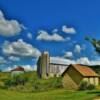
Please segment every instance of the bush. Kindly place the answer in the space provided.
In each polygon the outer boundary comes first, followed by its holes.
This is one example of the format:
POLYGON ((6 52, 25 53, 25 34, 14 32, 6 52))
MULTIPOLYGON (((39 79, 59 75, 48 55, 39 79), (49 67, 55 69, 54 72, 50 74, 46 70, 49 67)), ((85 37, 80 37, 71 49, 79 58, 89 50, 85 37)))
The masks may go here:
POLYGON ((13 87, 19 85, 25 85, 25 84, 28 80, 28 79, 22 76, 18 76, 11 78, 10 76, 10 78, 5 80, 4 83, 4 87, 8 88, 13 87))
POLYGON ((25 83, 29 80, 27 78, 20 75, 18 76, 17 76, 13 79, 15 80, 17 84, 21 85, 25 85, 25 83))
POLYGON ((85 81, 83 81, 80 83, 79 90, 86 90, 88 85, 89 84, 85 81))
POLYGON ((8 79, 4 81, 4 85, 7 89, 8 88, 12 86, 16 86, 17 85, 16 81, 11 79, 8 79))
POLYGON ((91 84, 90 83, 87 87, 88 90, 91 90, 95 89, 95 85, 91 84))
POLYGON ((38 82, 40 81, 35 80, 33 83, 33 91, 36 90, 40 90, 41 86, 42 85, 38 82))
POLYGON ((55 78, 55 79, 52 83, 52 87, 55 88, 61 88, 62 86, 62 79, 60 78, 55 78))
POLYGON ((79 90, 91 90, 95 89, 95 85, 91 84, 90 84, 86 81, 82 81, 79 87, 79 90))
POLYGON ((62 86, 62 80, 59 76, 59 78, 51 78, 47 80, 46 79, 42 79, 34 78, 32 81, 32 85, 33 91, 46 91, 50 89, 55 89, 63 87, 62 86))

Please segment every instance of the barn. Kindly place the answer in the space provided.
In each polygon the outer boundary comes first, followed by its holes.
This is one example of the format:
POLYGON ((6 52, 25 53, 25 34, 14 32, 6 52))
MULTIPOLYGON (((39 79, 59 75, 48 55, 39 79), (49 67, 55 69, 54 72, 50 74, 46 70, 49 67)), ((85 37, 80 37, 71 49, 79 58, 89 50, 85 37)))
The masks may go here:
POLYGON ((47 78, 53 77, 57 77, 61 76, 61 75, 68 66, 70 62, 70 64, 72 63, 68 60, 62 58, 52 57, 49 55, 49 52, 45 52, 47 51, 43 52, 39 58, 38 57, 37 66, 37 73, 39 77, 40 78, 49 79, 47 78))
POLYGON ((22 74, 25 72, 24 68, 20 66, 17 67, 11 70, 11 75, 14 76, 22 74))
POLYGON ((99 84, 99 75, 92 70, 92 69, 87 66, 85 66, 78 64, 72 64, 67 67, 69 68, 65 68, 67 69, 63 72, 62 77, 63 75, 63 86, 68 89, 77 89, 82 81, 87 81, 87 82, 96 86, 100 85, 99 84))

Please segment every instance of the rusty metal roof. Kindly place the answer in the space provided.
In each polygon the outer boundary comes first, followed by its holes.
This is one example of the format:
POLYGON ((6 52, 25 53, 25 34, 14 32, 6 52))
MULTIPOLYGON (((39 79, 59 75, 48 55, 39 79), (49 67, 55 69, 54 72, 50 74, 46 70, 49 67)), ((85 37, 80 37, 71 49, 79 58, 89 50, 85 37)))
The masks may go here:
MULTIPOLYGON (((92 77, 99 76, 96 72, 91 69, 90 67, 78 64, 72 64, 70 65, 69 66, 69 67, 73 67, 83 76, 89 77, 92 76, 92 77)), ((62 75, 66 72, 68 68, 67 68, 62 75)))
POLYGON ((79 64, 73 64, 75 65, 71 65, 84 76, 100 76, 95 72, 90 68, 91 67, 81 65, 79 64))
POLYGON ((17 67, 16 68, 11 70, 12 71, 24 71, 24 68, 19 66, 17 67))

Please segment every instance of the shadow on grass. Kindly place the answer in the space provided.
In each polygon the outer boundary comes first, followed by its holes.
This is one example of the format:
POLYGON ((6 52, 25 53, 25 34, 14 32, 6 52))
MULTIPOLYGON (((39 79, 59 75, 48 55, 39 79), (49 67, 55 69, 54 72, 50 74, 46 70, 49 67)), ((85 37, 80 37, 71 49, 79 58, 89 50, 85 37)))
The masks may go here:
POLYGON ((100 91, 90 91, 86 93, 90 94, 95 94, 100 97, 100 91))

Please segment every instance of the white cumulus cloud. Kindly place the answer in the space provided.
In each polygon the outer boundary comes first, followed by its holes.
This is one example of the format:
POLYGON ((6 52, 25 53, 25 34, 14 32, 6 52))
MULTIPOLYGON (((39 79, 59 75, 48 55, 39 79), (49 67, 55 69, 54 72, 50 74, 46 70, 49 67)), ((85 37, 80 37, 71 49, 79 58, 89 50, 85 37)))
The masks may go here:
POLYGON ((33 70, 36 71, 37 69, 37 65, 34 65, 33 70))
POLYGON ((33 38, 32 33, 27 33, 27 37, 30 39, 32 39, 33 38))
POLYGON ((89 60, 89 58, 87 57, 82 57, 78 59, 77 59, 76 63, 86 65, 100 65, 100 60, 89 60))
POLYGON ((5 58, 2 56, 0 56, 0 66, 2 64, 6 64, 7 63, 7 59, 6 61, 5 58))
POLYGON ((73 57, 73 53, 71 51, 67 51, 67 53, 66 51, 64 57, 67 58, 72 58, 73 57))
POLYGON ((78 45, 75 45, 75 50, 73 50, 77 53, 80 53, 82 49, 80 45, 76 44, 78 45))
POLYGON ((41 53, 40 52, 37 48, 33 47, 32 45, 25 42, 21 39, 19 39, 19 40, 15 42, 11 42, 5 41, 2 47, 2 50, 4 54, 8 55, 12 55, 26 57, 36 57, 40 56, 41 53))
POLYGON ((60 57, 50 57, 50 63, 55 63, 68 65, 73 64, 80 64, 92 66, 93 65, 100 65, 100 60, 91 60, 87 57, 81 57, 76 60, 68 59, 67 59, 60 57))
POLYGON ((71 39, 71 37, 66 37, 66 41, 70 41, 71 39))
POLYGON ((78 44, 76 44, 75 47, 74 52, 79 53, 81 53, 81 51, 86 49, 86 45, 83 44, 82 46, 78 44))
POLYGON ((18 21, 13 19, 9 20, 5 18, 3 13, 0 9, 0 35, 9 37, 12 36, 18 35, 21 31, 22 30, 22 26, 18 21))
POLYGON ((22 66, 25 70, 26 71, 33 71, 33 67, 30 65, 22 65, 22 66))
POLYGON ((90 60, 86 57, 82 57, 78 59, 77 59, 76 63, 86 65, 90 65, 91 64, 90 60))
POLYGON ((58 29, 55 29, 51 32, 53 33, 57 33, 58 31, 58 29))
POLYGON ((71 64, 75 64, 75 61, 74 60, 66 59, 62 57, 50 57, 50 63, 55 63, 68 65, 71 64))
POLYGON ((20 58, 18 57, 12 56, 11 55, 8 59, 12 61, 20 61, 20 58))
POLYGON ((48 32, 44 30, 41 30, 38 32, 39 34, 36 39, 38 40, 51 41, 57 41, 55 42, 60 41, 64 41, 65 39, 63 37, 56 33, 52 34, 53 35, 48 34, 48 32))
POLYGON ((76 30, 72 27, 68 27, 65 25, 62 26, 62 31, 66 33, 73 34, 77 33, 76 32, 76 30))

